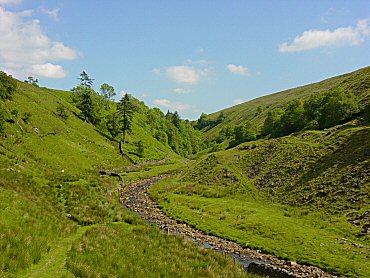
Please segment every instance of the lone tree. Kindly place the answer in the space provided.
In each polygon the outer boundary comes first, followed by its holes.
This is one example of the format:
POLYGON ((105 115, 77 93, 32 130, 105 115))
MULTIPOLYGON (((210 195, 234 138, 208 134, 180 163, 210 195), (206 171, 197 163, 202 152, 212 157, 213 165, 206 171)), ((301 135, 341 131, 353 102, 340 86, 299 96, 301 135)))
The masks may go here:
POLYGON ((80 75, 79 80, 81 84, 71 89, 74 94, 73 98, 76 105, 81 111, 81 113, 85 120, 93 124, 96 124, 98 120, 97 117, 97 104, 95 100, 97 93, 92 89, 93 79, 89 77, 87 73, 84 70, 80 75))
POLYGON ((106 99, 110 99, 114 97, 116 95, 114 87, 106 83, 105 83, 101 85, 100 90, 100 94, 106 98, 106 99))
POLYGON ((120 132, 122 133, 123 141, 124 145, 126 142, 126 134, 131 132, 132 130, 132 125, 133 107, 132 103, 128 94, 126 93, 124 97, 123 96, 118 104, 117 112, 118 120, 120 124, 120 132))
POLYGON ((34 86, 39 87, 38 82, 39 82, 37 78, 35 80, 32 76, 28 76, 27 80, 23 81, 29 84, 34 86))
POLYGON ((78 78, 80 81, 80 85, 86 88, 92 88, 93 82, 94 79, 90 78, 88 74, 84 71, 80 74, 80 78, 78 78))

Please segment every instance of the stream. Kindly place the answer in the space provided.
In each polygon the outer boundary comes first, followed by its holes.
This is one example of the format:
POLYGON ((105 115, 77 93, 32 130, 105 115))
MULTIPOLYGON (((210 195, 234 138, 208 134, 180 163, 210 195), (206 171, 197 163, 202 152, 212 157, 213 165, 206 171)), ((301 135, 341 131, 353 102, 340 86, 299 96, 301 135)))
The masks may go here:
POLYGON ((124 207, 136 213, 148 223, 157 225, 163 232, 170 234, 181 235, 197 243, 204 248, 213 250, 220 253, 227 254, 243 265, 244 268, 247 272, 277 278, 306 277, 335 277, 314 266, 304 265, 284 260, 273 255, 264 253, 259 250, 255 250, 240 246, 234 242, 215 236, 207 234, 199 230, 184 223, 179 222, 166 215, 150 197, 147 191, 151 184, 159 181, 166 176, 162 176, 132 182, 121 189, 121 202, 124 207))

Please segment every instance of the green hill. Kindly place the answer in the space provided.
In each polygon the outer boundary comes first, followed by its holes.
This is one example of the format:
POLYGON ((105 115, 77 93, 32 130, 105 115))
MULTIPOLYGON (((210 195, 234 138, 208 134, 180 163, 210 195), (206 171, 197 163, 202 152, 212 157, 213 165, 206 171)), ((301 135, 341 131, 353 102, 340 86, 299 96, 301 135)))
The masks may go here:
POLYGON ((291 261, 318 266, 333 274, 355 277, 368 277, 370 273, 368 262, 370 246, 370 144, 370 66, 355 72, 257 99, 210 115, 195 123, 180 119, 177 112, 164 114, 157 108, 151 109, 134 97, 128 96, 133 111, 132 128, 120 150, 119 142, 123 140, 118 124, 118 104, 104 99, 95 92, 88 89, 96 111, 86 111, 76 100, 76 93, 42 88, 15 80, 0 71, 0 277, 94 277, 157 276, 172 277, 186 272, 192 277, 238 277, 246 274, 231 258, 203 249, 180 237, 166 235, 120 205, 120 191, 122 183, 114 177, 99 174, 100 170, 113 169, 123 177, 125 182, 170 173, 174 175, 150 187, 150 193, 164 212, 207 233, 230 239, 244 246, 266 252, 291 261), (265 120, 271 118, 272 127, 279 131, 307 116, 312 106, 315 118, 303 119, 308 123, 283 133, 266 132, 265 120), (219 137, 229 128, 249 136, 246 142, 219 137), (137 163, 162 159, 172 153, 164 166, 149 164, 142 167, 137 163), (348 114, 334 114, 342 108, 348 114), (94 112, 87 117, 85 112, 94 112), (328 108, 327 103, 335 103, 328 108))
POLYGON ((204 124, 201 129, 210 142, 219 136, 222 129, 226 127, 234 127, 247 121, 257 129, 257 134, 261 133, 265 120, 269 112, 278 107, 283 107, 295 99, 306 100, 313 95, 333 91, 338 91, 346 93, 344 94, 353 93, 356 97, 356 101, 358 104, 358 112, 362 111, 364 108, 370 104, 370 67, 366 67, 354 72, 334 77, 315 83, 265 96, 225 109, 215 113, 208 115, 206 119, 208 123, 204 124), (220 119, 222 115, 222 122, 220 119))
MULTIPOLYGON (((120 202, 120 182, 109 176, 101 176, 98 170, 124 167, 132 164, 128 158, 120 154, 118 142, 97 127, 82 119, 81 112, 74 104, 71 92, 59 91, 42 88, 14 80, 0 72, 0 254, 0 277, 19 277, 130 276, 146 277, 153 274, 160 276, 174 276, 179 269, 195 276, 209 276, 213 272, 242 274, 241 267, 232 262, 232 259, 200 248, 181 238, 163 235, 157 228, 149 226, 136 215, 121 207, 120 202), (171 268, 164 268, 162 263, 173 263, 171 268), (186 261, 181 259, 188 256, 186 261)), ((161 159, 172 150, 167 141, 162 143, 151 135, 153 131, 145 121, 145 116, 137 113, 133 120, 133 129, 123 150, 136 160, 146 160, 161 159), (140 142, 144 151, 139 154, 136 142, 140 142)), ((179 155, 173 154, 170 159, 172 163, 178 160, 179 155)), ((138 103, 141 109, 149 109, 138 103)))
POLYGON ((306 264, 316 265, 334 274, 356 277, 369 277, 368 253, 370 246, 370 125, 360 125, 356 121, 324 131, 306 131, 279 138, 245 143, 227 151, 216 152, 202 157, 180 175, 155 185, 150 191, 152 196, 166 212, 176 219, 187 223, 211 234, 227 238, 249 247, 265 251, 290 260, 306 264))

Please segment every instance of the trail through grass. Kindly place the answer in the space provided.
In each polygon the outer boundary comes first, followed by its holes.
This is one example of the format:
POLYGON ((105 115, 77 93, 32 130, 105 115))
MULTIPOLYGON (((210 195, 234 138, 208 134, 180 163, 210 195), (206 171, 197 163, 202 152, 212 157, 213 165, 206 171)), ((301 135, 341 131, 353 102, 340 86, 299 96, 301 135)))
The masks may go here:
POLYGON ((30 278, 67 277, 75 277, 68 270, 65 266, 66 261, 68 253, 72 246, 72 243, 82 236, 85 232, 94 226, 85 226, 83 227, 79 227, 76 233, 64 238, 58 242, 53 245, 50 250, 37 264, 33 265, 23 273, 18 276, 21 277, 30 278))

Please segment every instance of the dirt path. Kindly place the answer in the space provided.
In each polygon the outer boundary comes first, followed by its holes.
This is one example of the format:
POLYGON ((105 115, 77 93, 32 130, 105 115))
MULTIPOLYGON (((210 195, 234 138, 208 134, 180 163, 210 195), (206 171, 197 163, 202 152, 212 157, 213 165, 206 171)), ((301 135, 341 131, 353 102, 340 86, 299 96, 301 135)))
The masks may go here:
POLYGON ((184 223, 180 223, 166 215, 163 212, 150 197, 147 192, 150 185, 164 177, 154 177, 152 178, 133 182, 125 186, 122 191, 121 200, 122 204, 127 208, 137 213, 149 223, 154 223, 164 231, 171 234, 177 234, 186 236, 186 237, 199 243, 204 247, 213 249, 219 252, 228 253, 243 264, 251 272, 259 274, 269 275, 272 277, 337 277, 328 274, 316 267, 312 266, 302 265, 280 259, 272 255, 260 253, 258 250, 252 250, 248 248, 244 248, 231 241, 214 236, 208 235, 184 223))
POLYGON ((42 258, 36 265, 33 265, 29 268, 23 273, 18 276, 20 277, 34 278, 38 278, 61 277, 74 277, 65 267, 66 257, 67 259, 67 253, 70 249, 73 242, 82 236, 86 231, 86 230, 91 228, 93 226, 87 226, 83 227, 79 227, 76 233, 70 236, 63 239, 52 246, 50 251, 45 255, 42 258))

